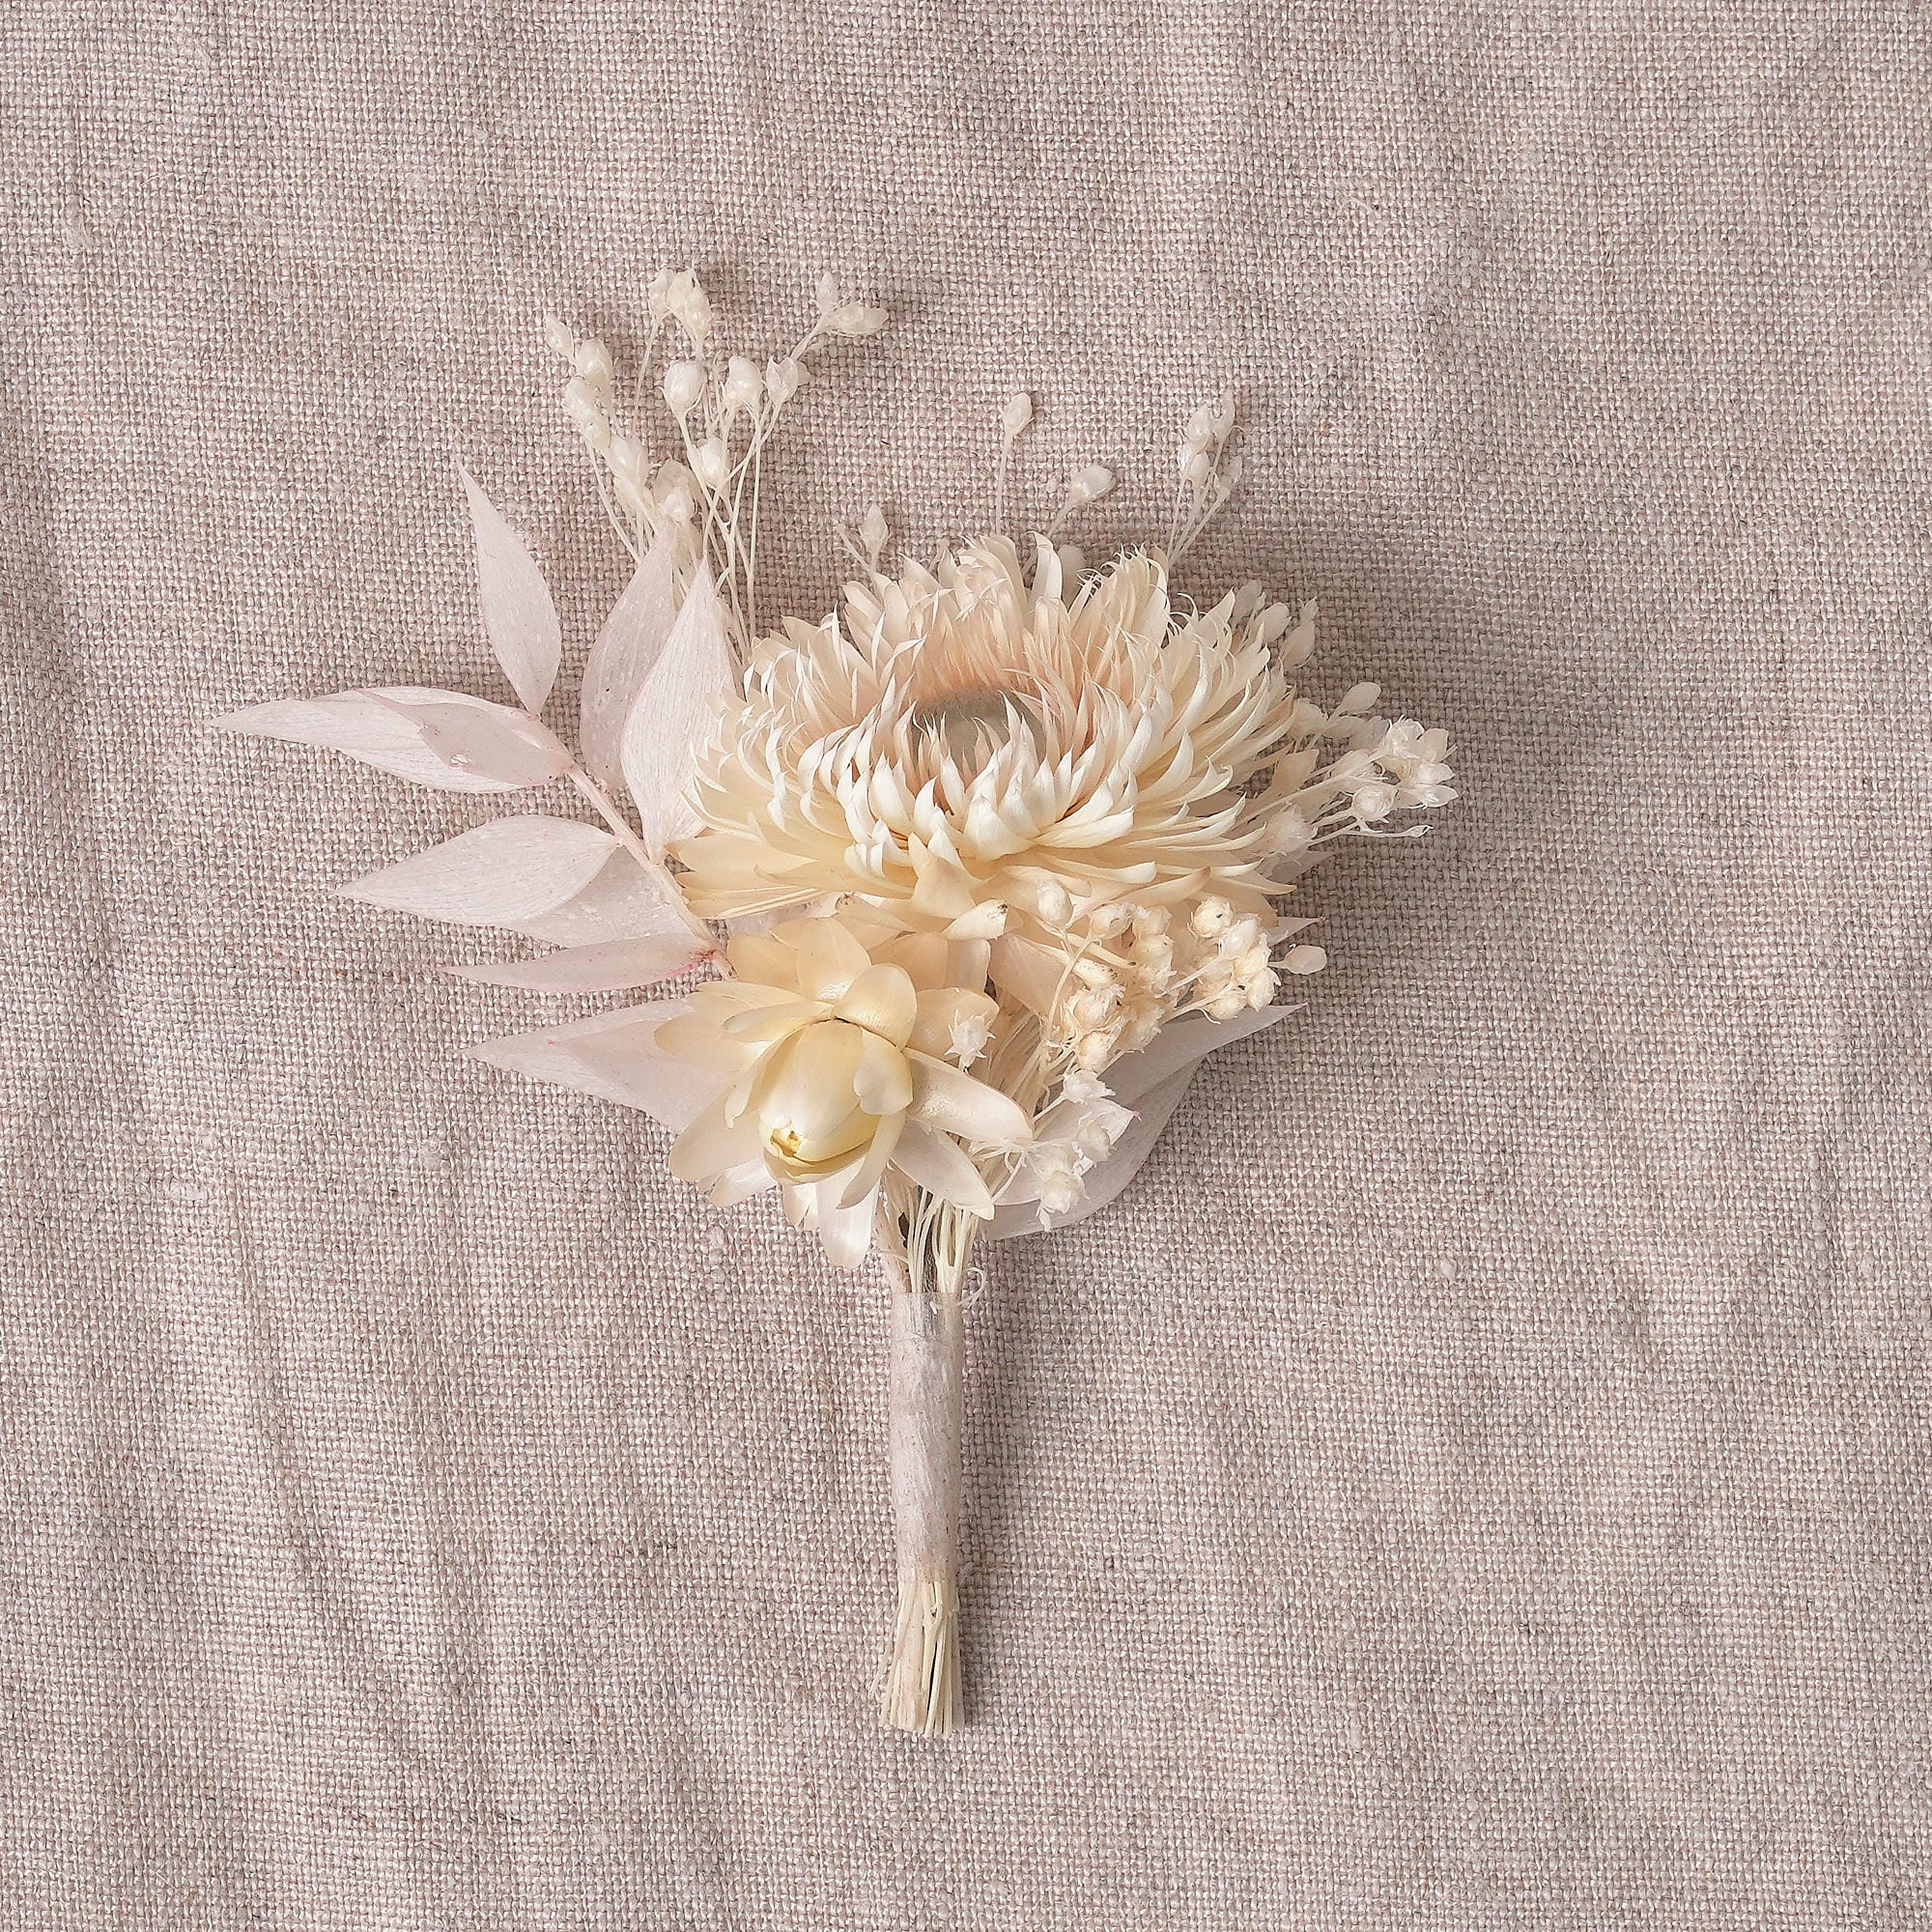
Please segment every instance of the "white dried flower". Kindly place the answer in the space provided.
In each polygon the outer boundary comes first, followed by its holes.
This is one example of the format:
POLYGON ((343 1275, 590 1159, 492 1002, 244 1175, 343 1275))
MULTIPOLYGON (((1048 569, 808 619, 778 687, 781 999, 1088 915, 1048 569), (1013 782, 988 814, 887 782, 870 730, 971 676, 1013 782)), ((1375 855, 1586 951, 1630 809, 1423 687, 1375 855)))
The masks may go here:
POLYGON ((656 1028, 656 1046, 717 1077, 719 1091, 673 1146, 670 1170, 724 1202, 777 1186, 794 1222, 815 1230, 832 1260, 854 1266, 869 1247, 877 1188, 895 1172, 972 1216, 990 1217, 993 1198, 969 1149, 1022 1151, 1035 1138, 1026 1115, 1011 1098, 966 1073, 951 1061, 959 1033, 989 1024, 995 1004, 983 991, 933 981, 931 955, 857 920, 833 917, 793 920, 760 935, 735 937, 726 949, 735 977, 699 985, 688 1012, 656 1028))
POLYGON ((592 393, 601 397, 609 390, 613 379, 613 369, 608 346, 598 340, 592 339, 576 344, 571 354, 572 363, 578 377, 585 383, 592 393))
POLYGON ((756 411, 764 392, 763 379, 757 365, 742 355, 734 355, 729 358, 726 376, 721 394, 721 405, 727 414, 756 411))
POLYGON ((702 363, 693 358, 672 363, 667 370, 662 384, 663 397, 671 413, 680 419, 688 415, 703 398, 706 385, 706 374, 702 363))
POLYGON ((709 491, 715 494, 724 491, 729 479, 731 467, 728 449, 723 438, 715 436, 698 444, 693 454, 692 467, 699 482, 709 491))

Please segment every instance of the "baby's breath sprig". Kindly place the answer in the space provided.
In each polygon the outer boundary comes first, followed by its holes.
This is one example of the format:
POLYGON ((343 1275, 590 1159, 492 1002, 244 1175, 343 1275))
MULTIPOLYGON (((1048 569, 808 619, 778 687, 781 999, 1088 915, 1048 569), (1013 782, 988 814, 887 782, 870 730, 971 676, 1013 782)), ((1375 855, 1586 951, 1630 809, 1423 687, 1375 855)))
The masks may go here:
POLYGON ((816 286, 816 319, 789 351, 762 362, 728 352, 717 334, 712 305, 694 270, 660 270, 646 292, 649 331, 626 407, 620 403, 611 353, 600 339, 581 340, 554 315, 546 319, 546 340, 572 371, 562 392, 563 408, 593 461, 601 499, 619 539, 639 562, 656 541, 669 543, 689 566, 704 559, 730 610, 740 646, 756 632, 756 549, 764 453, 783 412, 812 373, 809 358, 829 340, 878 334, 890 321, 886 310, 845 299, 829 273, 816 286), (648 376, 662 343, 681 337, 683 352, 666 363, 655 389, 672 423, 678 453, 653 462, 644 422, 648 376))

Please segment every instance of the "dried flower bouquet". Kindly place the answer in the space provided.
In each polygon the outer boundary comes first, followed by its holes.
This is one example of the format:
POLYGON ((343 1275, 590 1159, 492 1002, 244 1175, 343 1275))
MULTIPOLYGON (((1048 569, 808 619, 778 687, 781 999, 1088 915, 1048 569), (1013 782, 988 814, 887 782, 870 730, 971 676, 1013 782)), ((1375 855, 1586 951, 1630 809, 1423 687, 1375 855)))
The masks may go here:
POLYGON ((816 324, 788 355, 760 363, 724 352, 696 276, 680 271, 652 282, 649 343, 625 404, 607 348, 550 323, 551 344, 572 366, 563 403, 593 458, 600 496, 635 574, 588 653, 575 752, 541 718, 560 663, 560 620, 528 547, 466 473, 484 625, 519 704, 409 685, 263 704, 221 721, 234 729, 335 750, 429 787, 500 795, 563 782, 595 813, 502 816, 342 889, 352 897, 442 921, 506 928, 553 950, 458 974, 544 995, 670 989, 638 1005, 473 1047, 484 1061, 639 1108, 671 1132, 670 1170, 724 1208, 766 1191, 845 1268, 878 1248, 892 1283, 890 1435, 900 1595, 882 1709, 893 1726, 942 1736, 960 1719, 957 1575, 964 1282, 977 1241, 1075 1221, 1114 1199, 1143 1162, 1205 1054, 1282 1017, 1277 974, 1308 975, 1325 962, 1275 904, 1336 838, 1421 828, 1405 816, 1451 801, 1444 733, 1376 715, 1377 688, 1360 684, 1325 712, 1293 687, 1315 624, 1248 585, 1203 611, 1174 600, 1168 573, 1228 496, 1238 470, 1226 401, 1189 420, 1168 540, 1091 567, 1060 531, 1114 482, 1097 465, 1074 473, 1053 524, 1024 551, 1002 532, 1009 460, 1033 414, 1024 395, 1002 412, 993 534, 886 571, 887 526, 876 505, 844 542, 859 569, 837 612, 761 632, 755 603, 761 470, 770 438, 821 346, 882 328, 887 317, 820 283, 816 324), (654 388, 668 412, 676 453, 654 460, 637 427, 661 345, 654 388))

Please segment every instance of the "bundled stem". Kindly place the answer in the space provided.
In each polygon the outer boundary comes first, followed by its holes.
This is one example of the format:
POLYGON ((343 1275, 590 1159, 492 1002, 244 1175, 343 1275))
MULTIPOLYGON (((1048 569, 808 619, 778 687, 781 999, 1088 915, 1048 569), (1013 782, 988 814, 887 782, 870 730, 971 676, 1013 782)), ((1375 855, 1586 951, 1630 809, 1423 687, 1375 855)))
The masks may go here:
POLYGON ((890 1276, 889 1434, 898 1575, 898 1607, 881 1709, 887 1725, 924 1736, 946 1737, 961 1720, 958 1595, 958 1536, 964 1378, 963 1285, 979 1222, 920 1190, 881 1210, 880 1245, 890 1276))

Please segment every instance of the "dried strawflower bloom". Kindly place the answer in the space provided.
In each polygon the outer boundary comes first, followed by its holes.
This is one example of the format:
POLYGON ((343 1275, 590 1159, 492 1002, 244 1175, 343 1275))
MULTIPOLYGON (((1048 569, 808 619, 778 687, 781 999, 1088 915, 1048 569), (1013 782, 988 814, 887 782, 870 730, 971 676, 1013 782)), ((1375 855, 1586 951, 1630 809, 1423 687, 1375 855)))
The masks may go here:
POLYGON ((876 938, 868 951, 864 927, 833 916, 793 921, 730 941, 726 956, 735 976, 697 987, 690 1010, 657 1029, 657 1046, 720 1078, 720 1090, 671 1150, 670 1169, 724 1205, 778 1186, 793 1225, 813 1229, 837 1264, 854 1267, 870 1246, 878 1187, 893 1173, 972 1216, 990 1220, 994 1202, 968 1147, 1004 1153, 1032 1144, 1033 1124, 1011 1098, 966 1073, 957 1063, 960 1037, 981 1035, 998 1009, 983 989, 986 961, 970 951, 876 938), (949 969, 978 978, 977 987, 946 983, 949 969))

